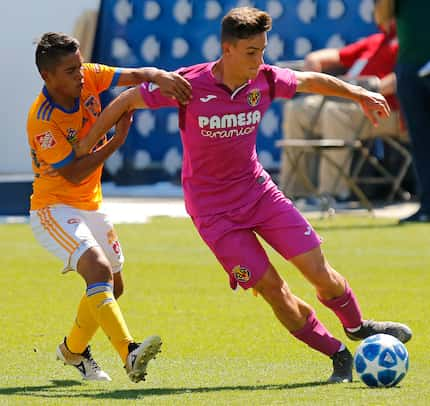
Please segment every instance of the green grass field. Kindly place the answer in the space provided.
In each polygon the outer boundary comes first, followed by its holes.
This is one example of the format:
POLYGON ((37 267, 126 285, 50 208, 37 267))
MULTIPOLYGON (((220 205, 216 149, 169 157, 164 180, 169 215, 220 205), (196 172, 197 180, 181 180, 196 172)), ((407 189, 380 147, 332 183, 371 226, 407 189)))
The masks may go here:
MULTIPOLYGON (((60 275, 60 262, 37 245, 28 225, 0 225, 2 277, 0 361, 0 404, 21 405, 117 404, 182 405, 430 405, 430 374, 429 351, 430 324, 428 320, 430 275, 429 226, 396 226, 394 220, 340 217, 313 222, 325 240, 324 249, 332 265, 348 278, 358 297, 365 317, 377 319, 393 319, 408 323, 416 334, 407 346, 410 356, 410 371, 400 386, 392 389, 367 389, 356 377, 352 384, 332 385, 323 384, 331 372, 331 361, 297 341, 280 326, 261 297, 255 298, 251 292, 230 292, 225 274, 187 219, 156 218, 146 225, 117 225, 126 258, 125 275, 126 289, 120 303, 135 339, 158 333, 163 339, 163 352, 149 367, 148 381, 134 384, 128 380, 119 358, 102 333, 98 332, 92 344, 94 357, 113 378, 111 383, 83 383, 76 371, 55 361, 55 348, 69 329, 84 286, 77 274, 60 275)), ((296 293, 315 307, 319 318, 354 351, 358 343, 348 342, 335 316, 318 302, 313 291, 296 270, 273 251, 269 251, 272 261, 296 293)))

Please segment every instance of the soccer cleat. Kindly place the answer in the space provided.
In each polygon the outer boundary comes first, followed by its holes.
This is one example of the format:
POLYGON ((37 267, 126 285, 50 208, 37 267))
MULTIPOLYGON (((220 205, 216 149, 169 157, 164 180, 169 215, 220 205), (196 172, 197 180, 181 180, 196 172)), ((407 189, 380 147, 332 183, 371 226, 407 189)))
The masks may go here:
POLYGON ((82 354, 73 353, 68 349, 65 340, 57 348, 56 353, 57 359, 63 361, 65 365, 70 365, 75 367, 80 373, 84 380, 107 381, 111 381, 110 377, 107 373, 103 371, 91 355, 90 346, 88 346, 82 354))
POLYGON ((344 350, 336 352, 331 358, 333 362, 333 372, 329 379, 328 378, 328 383, 345 383, 352 382, 353 357, 346 347, 344 350))
POLYGON ((147 366, 150 360, 155 359, 157 354, 161 352, 160 348, 162 344, 160 337, 156 336, 150 336, 145 341, 140 344, 136 343, 129 343, 129 353, 126 360, 125 369, 131 381, 136 383, 145 380, 147 366))
POLYGON ((370 320, 364 320, 359 330, 354 332, 351 332, 344 328, 346 334, 350 339, 355 341, 362 340, 370 336, 378 334, 385 334, 390 335, 396 338, 403 343, 408 342, 412 337, 412 331, 407 325, 395 322, 385 321, 387 322, 381 322, 370 320))

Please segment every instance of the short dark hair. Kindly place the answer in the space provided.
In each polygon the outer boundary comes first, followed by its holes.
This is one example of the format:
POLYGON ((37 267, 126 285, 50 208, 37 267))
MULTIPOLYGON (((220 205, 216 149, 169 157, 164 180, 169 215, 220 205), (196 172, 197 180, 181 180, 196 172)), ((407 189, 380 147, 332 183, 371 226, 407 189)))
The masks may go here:
POLYGON ((229 41, 230 42, 234 42, 240 39, 245 39, 264 32, 270 31, 272 27, 272 17, 267 13, 254 7, 239 7, 231 9, 224 17, 222 21, 221 42, 229 41))
POLYGON ((64 33, 52 32, 46 32, 37 42, 37 46, 35 56, 36 65, 40 73, 45 70, 50 71, 54 71, 61 59, 61 58, 71 53, 75 53, 79 49, 80 45, 78 40, 64 33))

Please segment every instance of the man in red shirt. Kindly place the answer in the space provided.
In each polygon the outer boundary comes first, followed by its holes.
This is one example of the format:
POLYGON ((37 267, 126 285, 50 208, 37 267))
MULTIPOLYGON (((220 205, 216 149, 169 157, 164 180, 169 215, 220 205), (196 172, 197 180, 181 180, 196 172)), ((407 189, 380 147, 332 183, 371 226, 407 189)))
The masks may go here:
MULTIPOLYGON (((392 112, 389 118, 380 119, 378 127, 368 126, 363 113, 357 105, 343 100, 325 100, 320 112, 323 95, 308 95, 296 98, 287 103, 284 112, 284 136, 289 139, 327 138, 349 140, 355 139, 363 123, 366 127, 363 135, 372 137, 381 134, 398 135, 402 132, 400 124, 398 102, 395 95, 396 89, 396 79, 394 71, 397 56, 398 44, 395 30, 388 30, 382 29, 380 33, 376 33, 340 49, 323 49, 311 53, 306 57, 304 71, 330 72, 342 70, 347 72, 345 76, 351 80, 358 77, 368 76, 373 90, 377 91, 386 97, 392 112), (319 113, 318 120, 312 119, 319 113)), ((321 160, 319 167, 315 156, 307 156, 306 161, 300 160, 301 169, 318 187, 319 194, 328 194, 341 199, 347 198, 350 192, 346 182, 338 178, 336 170, 325 159, 321 160)), ((305 189, 299 177, 292 178, 290 163, 284 156, 282 160, 281 179, 289 179, 287 191, 285 185, 281 185, 287 195, 294 196, 305 196, 309 193, 305 189)), ((326 152, 336 162, 345 163, 346 167, 350 166, 349 152, 345 150, 326 152)))

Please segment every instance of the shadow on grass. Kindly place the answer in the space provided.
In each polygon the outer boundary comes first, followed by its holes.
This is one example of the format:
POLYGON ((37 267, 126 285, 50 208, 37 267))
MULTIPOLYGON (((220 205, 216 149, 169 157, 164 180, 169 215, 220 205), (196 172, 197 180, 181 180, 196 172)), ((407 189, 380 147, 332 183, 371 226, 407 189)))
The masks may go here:
POLYGON ((36 393, 38 392, 49 391, 58 389, 63 388, 68 388, 74 386, 80 386, 83 384, 79 381, 73 380, 51 380, 51 385, 30 386, 14 387, 0 388, 0 395, 26 395, 37 396, 36 393))
POLYGON ((404 226, 397 223, 375 224, 366 223, 356 224, 335 224, 325 225, 321 223, 317 223, 311 219, 310 221, 311 223, 317 231, 340 231, 347 230, 370 229, 376 229, 393 228, 397 228, 404 226))
POLYGON ((102 399, 136 399, 147 396, 181 395, 183 394, 221 392, 222 391, 245 391, 268 390, 288 390, 328 385, 330 384, 325 381, 319 381, 298 383, 275 385, 276 384, 256 385, 222 386, 204 387, 176 388, 147 388, 101 391, 99 387, 95 387, 85 386, 84 391, 79 391, 79 388, 74 388, 73 392, 69 390, 63 393, 62 389, 69 388, 75 386, 82 386, 81 381, 67 380, 51 380, 52 385, 30 386, 0 388, 0 396, 9 395, 50 398, 79 398, 102 399))

